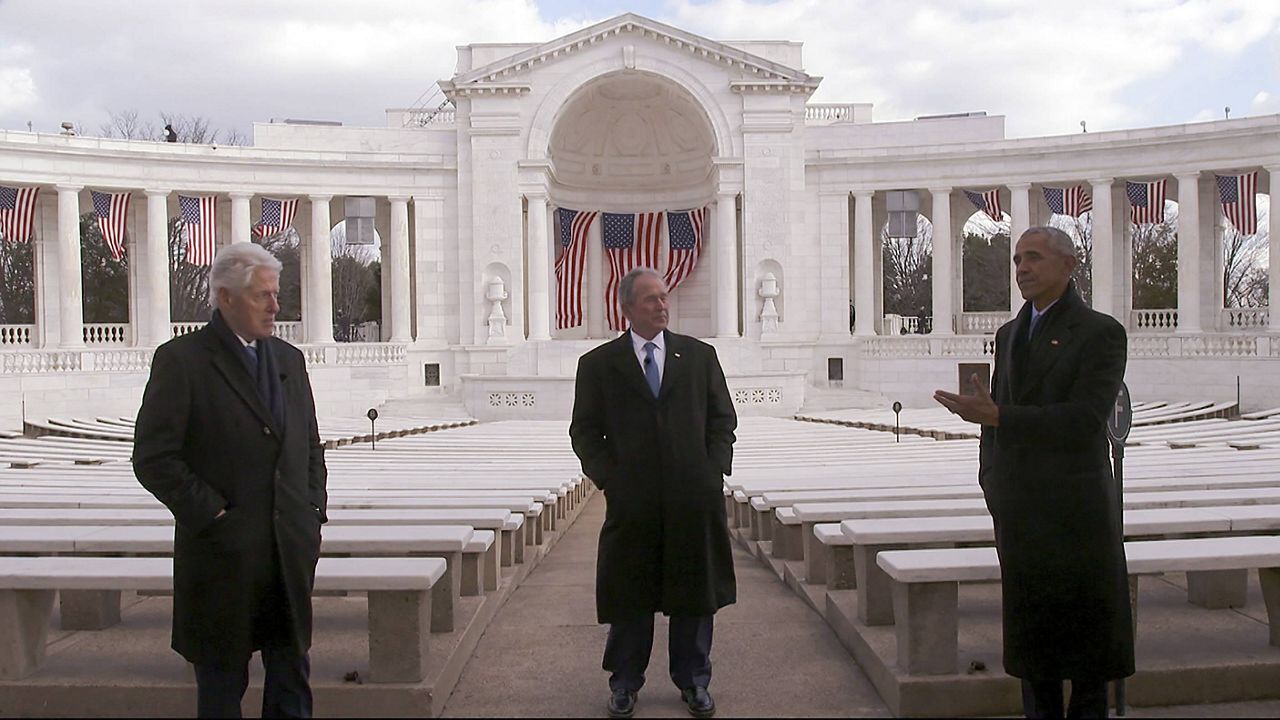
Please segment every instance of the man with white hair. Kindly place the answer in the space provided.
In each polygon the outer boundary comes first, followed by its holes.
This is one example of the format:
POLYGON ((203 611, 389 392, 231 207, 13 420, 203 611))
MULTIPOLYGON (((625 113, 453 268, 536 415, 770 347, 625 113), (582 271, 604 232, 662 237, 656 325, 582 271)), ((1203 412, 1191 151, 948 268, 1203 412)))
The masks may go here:
POLYGON ((326 471, 304 357, 296 348, 272 335, 277 312, 281 264, 261 246, 242 242, 221 249, 210 272, 211 321, 203 328, 158 347, 137 420, 133 464, 139 482, 171 510, 175 518, 173 648, 195 666, 199 717, 241 717, 241 700, 248 684, 248 663, 254 651, 261 651, 265 672, 262 717, 310 717, 312 710, 308 652, 311 642, 311 593, 320 545, 320 527, 326 520, 326 471))

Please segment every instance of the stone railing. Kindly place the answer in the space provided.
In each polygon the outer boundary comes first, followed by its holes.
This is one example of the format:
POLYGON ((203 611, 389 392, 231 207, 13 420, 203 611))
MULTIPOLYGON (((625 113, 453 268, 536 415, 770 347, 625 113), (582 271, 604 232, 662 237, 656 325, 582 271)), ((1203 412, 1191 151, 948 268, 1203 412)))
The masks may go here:
POLYGON ((82 329, 84 343, 88 346, 123 346, 129 344, 131 335, 129 323, 85 323, 82 329))
POLYGON ((35 324, 10 324, 8 325, 0 325, 0 348, 8 348, 18 346, 27 346, 31 344, 35 329, 35 324))
MULTIPOLYGON (((1221 358, 1280 358, 1280 335, 1231 333, 1220 333, 1185 335, 1165 334, 1159 335, 1148 334, 1129 336, 1129 355, 1133 358, 1181 358, 1198 359, 1221 358)), ((929 336, 879 336, 866 339, 862 346, 862 357, 870 359, 915 358, 972 358, 989 357, 994 354, 994 336, 957 336, 936 338, 929 336)))
MULTIPOLYGON (((298 321, 276 322, 274 335, 291 343, 298 344, 302 338, 302 323, 298 321)), ((177 337, 200 329, 207 323, 203 321, 191 322, 171 323, 172 336, 177 337)))
POLYGON ((959 333, 966 335, 988 335, 993 334, 1005 323, 1010 319, 1009 312, 970 312, 962 313, 959 317, 959 333))
POLYGON ((456 109, 452 106, 443 108, 418 108, 395 111, 399 114, 401 127, 446 126, 456 124, 456 109))
POLYGON ((407 348, 405 344, 381 343, 334 343, 330 344, 298 345, 303 354, 308 365, 346 365, 350 366, 395 365, 405 362, 407 348))
POLYGON ((1226 332, 1255 330, 1264 329, 1268 326, 1269 318, 1269 307, 1251 307, 1249 308, 1228 308, 1221 310, 1219 318, 1219 330, 1226 332))
POLYGON ((891 335, 916 334, 920 333, 921 322, 921 318, 917 316, 902 316, 894 314, 886 314, 882 320, 882 324, 881 331, 883 335, 891 335))
POLYGON ((113 349, 73 351, 51 350, 0 352, 0 375, 33 374, 59 374, 79 372, 139 372, 148 370, 153 353, 152 349, 113 349))
POLYGON ((810 124, 827 124, 839 122, 852 122, 855 117, 855 104, 806 104, 805 109, 805 123, 810 124))
POLYGON ((1178 325, 1178 309, 1135 309, 1131 311, 1129 329, 1133 332, 1169 332, 1175 330, 1178 325))

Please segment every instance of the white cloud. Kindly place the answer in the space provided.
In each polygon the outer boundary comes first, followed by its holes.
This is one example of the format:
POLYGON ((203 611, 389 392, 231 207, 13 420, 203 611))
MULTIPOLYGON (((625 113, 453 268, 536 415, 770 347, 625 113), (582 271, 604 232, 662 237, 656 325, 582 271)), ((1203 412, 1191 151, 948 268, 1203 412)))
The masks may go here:
POLYGON ((23 110, 34 105, 38 99, 36 85, 29 68, 0 67, 0 114, 23 110))
POLYGON ((1247 114, 1253 116, 1280 113, 1280 95, 1274 95, 1266 91, 1260 91, 1254 96, 1247 114))

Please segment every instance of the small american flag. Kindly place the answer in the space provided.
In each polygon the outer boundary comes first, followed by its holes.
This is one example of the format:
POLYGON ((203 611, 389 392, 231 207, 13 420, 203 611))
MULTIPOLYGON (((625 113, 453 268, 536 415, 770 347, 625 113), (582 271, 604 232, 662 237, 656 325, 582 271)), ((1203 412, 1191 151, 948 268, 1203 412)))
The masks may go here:
POLYGON ((620 332, 627 329, 627 323, 623 315, 617 293, 622 278, 631 270, 638 266, 657 268, 659 240, 663 212, 627 214, 604 213, 602 242, 610 268, 610 276, 605 289, 606 316, 611 330, 620 332))
POLYGON ((105 193, 91 190, 91 198, 98 227, 114 259, 118 261, 125 256, 127 216, 132 193, 105 193))
POLYGON ((558 207, 557 214, 561 252, 554 267, 557 285, 556 328, 561 329, 580 326, 583 320, 582 295, 582 279, 586 260, 587 238, 590 229, 598 213, 594 212, 584 212, 558 207))
POLYGON ((216 226, 216 196, 194 197, 179 195, 180 218, 187 236, 187 243, 184 260, 189 264, 197 266, 208 266, 212 263, 216 250, 215 230, 216 226))
POLYGON ((667 269, 664 280, 669 292, 673 292, 681 282, 692 274, 702 251, 705 219, 705 208, 667 213, 668 243, 668 252, 667 269))
POLYGON ((1074 217, 1078 217, 1092 209, 1092 202, 1091 197, 1085 190, 1083 185, 1077 185, 1069 188, 1049 187, 1043 187, 1044 197, 1049 208, 1052 213, 1074 217))
POLYGON ((994 221, 998 223, 1003 221, 1003 211, 1000 204, 999 197, 999 188, 981 192, 976 192, 968 190, 963 191, 968 200, 979 210, 983 212, 994 221))
POLYGON ((39 188, 19 188, 0 186, 0 234, 5 242, 27 242, 31 236, 37 196, 39 188))
POLYGON ((1158 224, 1164 222, 1164 207, 1166 195, 1166 180, 1162 179, 1154 182, 1136 182, 1126 181, 1126 193, 1131 206, 1131 222, 1138 225, 1143 224, 1158 224))
POLYGON ((298 199, 290 199, 286 200, 263 198, 261 209, 261 222, 253 227, 253 232, 256 237, 266 238, 290 228, 297 211, 298 199))
POLYGON ((1253 172, 1237 176, 1215 176, 1222 204, 1223 213, 1241 235, 1250 235, 1258 233, 1256 203, 1257 181, 1257 170, 1253 172))

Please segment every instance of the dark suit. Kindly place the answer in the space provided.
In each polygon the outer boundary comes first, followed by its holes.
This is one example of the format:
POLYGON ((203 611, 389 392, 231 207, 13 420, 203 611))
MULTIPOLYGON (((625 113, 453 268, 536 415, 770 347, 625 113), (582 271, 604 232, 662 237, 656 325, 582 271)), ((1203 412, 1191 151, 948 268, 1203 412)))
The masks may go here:
POLYGON ((1000 415, 999 427, 982 427, 980 481, 993 519, 1002 572, 1004 665, 1009 674, 1048 688, 1066 678, 1081 688, 1100 688, 1104 682, 1134 673, 1133 631, 1128 592, 1121 509, 1109 459, 1104 421, 1112 410, 1126 365, 1126 337, 1123 327, 1109 316, 1089 309, 1070 285, 1065 295, 1044 314, 1028 341, 1031 303, 997 332, 993 393, 1000 415))
MULTIPOLYGON (((736 601, 736 585, 723 498, 723 476, 730 474, 736 415, 714 348, 696 339, 667 331, 664 336, 666 358, 660 392, 656 399, 648 386, 628 333, 583 355, 578 366, 570 436, 584 473, 605 492, 608 513, 600 535, 596 589, 598 622, 614 624, 611 638, 622 639, 625 649, 612 642, 606 653, 606 668, 615 671, 614 686, 643 684, 642 672, 637 679, 633 663, 614 660, 642 655, 647 664, 648 652, 634 644, 647 628, 651 641, 653 613, 660 612, 673 617, 673 648, 710 652, 710 615, 736 601)), ((673 657, 673 680, 682 688, 709 681, 709 659, 673 657)))
MULTIPOLYGON (((204 697, 210 668, 229 673, 234 686, 254 650, 270 648, 273 660, 302 672, 311 642, 311 593, 326 505, 326 473, 316 420, 313 397, 301 352, 276 337, 258 341, 265 374, 253 378, 243 346, 217 314, 204 329, 168 342, 157 349, 137 422, 133 464, 138 480, 175 515, 173 648, 196 666, 202 692, 202 710, 209 708, 204 697), (278 400, 273 414, 271 385, 278 400)), ((278 706, 272 712, 295 712, 278 706)))

